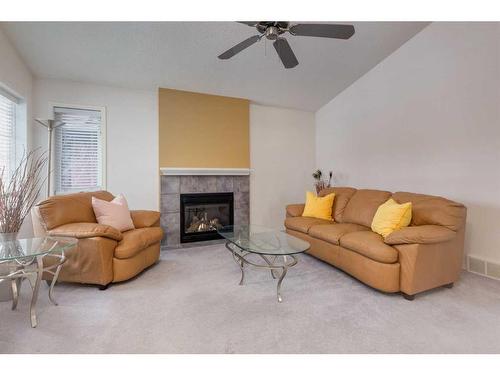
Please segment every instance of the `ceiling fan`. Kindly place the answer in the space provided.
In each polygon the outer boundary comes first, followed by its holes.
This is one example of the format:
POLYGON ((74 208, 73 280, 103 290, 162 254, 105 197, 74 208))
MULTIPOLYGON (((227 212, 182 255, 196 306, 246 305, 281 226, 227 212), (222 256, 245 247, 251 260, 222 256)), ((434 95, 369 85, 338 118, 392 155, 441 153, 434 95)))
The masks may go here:
POLYGON ((250 37, 219 55, 218 58, 224 60, 228 59, 259 41, 265 36, 269 40, 274 41, 273 45, 285 68, 289 69, 298 65, 298 61, 288 42, 283 36, 287 32, 295 36, 305 36, 344 39, 349 39, 355 32, 354 25, 328 24, 300 24, 292 25, 288 22, 280 21, 241 21, 240 23, 256 28, 259 34, 250 37))

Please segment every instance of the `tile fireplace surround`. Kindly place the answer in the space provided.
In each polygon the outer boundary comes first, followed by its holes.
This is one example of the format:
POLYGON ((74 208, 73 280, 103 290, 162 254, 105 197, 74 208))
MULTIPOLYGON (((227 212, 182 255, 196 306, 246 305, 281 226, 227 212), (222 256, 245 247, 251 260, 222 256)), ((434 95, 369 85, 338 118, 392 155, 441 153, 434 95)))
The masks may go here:
POLYGON ((162 242, 162 246, 164 249, 181 247, 186 246, 209 244, 214 243, 209 241, 184 244, 180 243, 180 194, 193 193, 213 193, 232 192, 234 195, 234 225, 244 225, 249 223, 249 177, 248 173, 240 170, 226 170, 221 169, 213 170, 198 170, 190 172, 188 169, 172 169, 167 171, 161 170, 161 225, 165 232, 165 236, 162 242))

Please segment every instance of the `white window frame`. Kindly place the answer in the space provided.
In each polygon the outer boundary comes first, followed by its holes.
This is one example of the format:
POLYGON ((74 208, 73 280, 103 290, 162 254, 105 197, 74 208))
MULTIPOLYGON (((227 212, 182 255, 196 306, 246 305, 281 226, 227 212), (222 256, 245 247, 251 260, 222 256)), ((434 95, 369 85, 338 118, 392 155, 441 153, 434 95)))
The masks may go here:
MULTIPOLYGON (((75 109, 99 111, 101 112, 101 143, 102 147, 101 154, 102 159, 101 161, 102 165, 101 172, 102 189, 107 191, 107 115, 105 106, 96 106, 76 104, 57 102, 49 102, 49 112, 52 119, 54 119, 54 111, 55 107, 62 107, 75 109)), ((56 192, 56 185, 54 169, 50 174, 51 184, 54 187, 51 193, 55 195, 62 195, 75 193, 76 191, 56 192)), ((50 155, 53 161, 52 165, 55 165, 55 141, 53 137, 52 142, 52 155, 50 155)), ((55 130, 51 136, 55 137, 55 130)))
POLYGON ((20 149, 25 147, 25 138, 21 139, 22 130, 20 127, 26 125, 26 106, 24 101, 21 96, 11 90, 0 81, 0 94, 15 104, 15 109, 12 139, 12 148, 9 160, 9 166, 8 175, 4 176, 7 180, 12 176, 10 176, 16 168, 21 157, 20 153, 20 149))

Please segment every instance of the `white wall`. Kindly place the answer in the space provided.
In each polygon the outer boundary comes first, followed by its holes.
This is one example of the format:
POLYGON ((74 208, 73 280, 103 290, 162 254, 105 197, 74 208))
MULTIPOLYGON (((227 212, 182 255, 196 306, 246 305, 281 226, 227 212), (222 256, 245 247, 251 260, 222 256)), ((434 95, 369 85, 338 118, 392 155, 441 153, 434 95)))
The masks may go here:
POLYGON ((285 215, 285 205, 292 203, 300 203, 305 201, 305 190, 313 190, 313 181, 311 176, 315 167, 315 149, 314 113, 252 104, 250 104, 250 153, 252 173, 250 179, 250 220, 252 224, 266 225, 276 228, 282 228, 285 215))
MULTIPOLYGON (((30 119, 32 92, 32 84, 33 78, 31 73, 20 57, 15 49, 5 35, 0 26, 0 84, 6 88, 17 96, 25 101, 27 105, 28 115, 27 119, 30 119)), ((27 123, 29 127, 32 123, 27 123)))
POLYGON ((422 31, 316 113, 316 154, 318 166, 326 170, 333 169, 336 173, 336 184, 342 185, 407 191, 441 195, 463 203, 468 207, 466 251, 500 262, 500 144, 499 91, 500 23, 433 23, 422 31))
MULTIPOLYGON (((5 89, 21 99, 22 112, 26 118, 19 118, 20 122, 16 127, 16 150, 19 157, 24 151, 29 148, 31 131, 33 125, 31 113, 32 111, 32 90, 33 78, 30 71, 19 56, 17 52, 0 28, 0 85, 5 89)), ((26 237, 30 235, 31 231, 31 219, 28 217, 21 228, 20 233, 20 237, 26 237)))
MULTIPOLYGON (((67 81, 47 79, 36 79, 34 83, 34 116, 46 119, 53 118, 49 103, 57 103, 105 107, 107 120, 107 190, 115 194, 122 193, 126 196, 131 209, 159 209, 158 127, 157 92, 153 91, 127 89, 67 81)), ((47 149, 47 143, 46 130, 40 126, 34 129, 34 144, 47 149)))

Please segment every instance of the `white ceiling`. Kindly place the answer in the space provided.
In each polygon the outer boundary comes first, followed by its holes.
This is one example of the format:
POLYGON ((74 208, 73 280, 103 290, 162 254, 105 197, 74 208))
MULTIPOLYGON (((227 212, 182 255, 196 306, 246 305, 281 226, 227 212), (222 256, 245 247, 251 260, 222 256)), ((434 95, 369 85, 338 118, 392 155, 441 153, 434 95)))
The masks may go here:
POLYGON ((48 22, 3 23, 4 30, 32 71, 37 76, 136 88, 152 89, 162 87, 246 98, 259 103, 315 111, 330 100, 425 27, 428 23, 416 22, 354 22, 356 34, 347 41, 322 38, 287 36, 288 40, 300 63, 297 67, 289 70, 284 69, 272 45, 264 39, 231 59, 224 61, 217 59, 217 55, 248 37, 257 33, 254 28, 234 22, 166 22, 158 23, 146 22, 64 23, 48 22))

